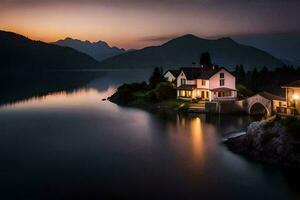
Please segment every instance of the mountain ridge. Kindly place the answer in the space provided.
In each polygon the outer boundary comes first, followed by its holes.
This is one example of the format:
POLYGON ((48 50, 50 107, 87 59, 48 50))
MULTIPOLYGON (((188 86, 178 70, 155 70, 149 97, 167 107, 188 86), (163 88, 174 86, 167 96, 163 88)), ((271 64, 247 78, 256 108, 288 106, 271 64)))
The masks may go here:
POLYGON ((189 66, 194 62, 198 62, 201 53, 206 52, 210 52, 213 62, 219 65, 226 66, 232 69, 237 65, 243 64, 247 70, 255 67, 262 68, 265 66, 272 68, 279 67, 284 65, 282 61, 264 51, 251 46, 243 45, 238 43, 231 38, 227 37, 211 40, 213 39, 204 39, 192 34, 187 34, 182 36, 172 39, 161 45, 146 47, 132 52, 128 52, 112 57, 100 62, 100 66, 104 68, 146 68, 158 66, 161 66, 169 68, 175 68, 181 66, 189 66))
POLYGON ((96 42, 91 42, 88 40, 83 41, 78 39, 74 39, 70 37, 65 37, 67 38, 51 43, 53 44, 61 46, 70 47, 76 50, 89 55, 95 59, 99 61, 101 61, 113 56, 118 55, 125 52, 125 49, 116 47, 114 46, 112 47, 108 45, 109 44, 104 41, 100 40, 96 42))
POLYGON ((10 69, 15 69, 19 70, 24 69, 33 69, 37 70, 52 69, 64 69, 83 68, 87 68, 98 65, 98 62, 96 60, 85 54, 68 47, 63 47, 52 44, 50 44, 40 41, 35 41, 28 38, 22 35, 16 33, 5 31, 0 30, 0 58, 1 68, 5 70, 10 69))

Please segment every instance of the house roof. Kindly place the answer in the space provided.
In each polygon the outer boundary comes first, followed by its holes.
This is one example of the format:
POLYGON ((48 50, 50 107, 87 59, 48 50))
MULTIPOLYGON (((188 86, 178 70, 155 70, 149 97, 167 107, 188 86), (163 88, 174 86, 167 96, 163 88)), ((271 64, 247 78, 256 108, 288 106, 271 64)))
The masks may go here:
POLYGON ((285 101, 285 98, 280 96, 275 95, 268 92, 266 92, 264 91, 257 94, 269 100, 274 100, 285 101))
POLYGON ((290 87, 300 87, 300 80, 299 80, 292 82, 284 86, 283 87, 283 88, 290 87))
POLYGON ((220 88, 215 88, 210 91, 216 92, 229 91, 235 91, 237 90, 225 87, 218 87, 220 88))
POLYGON ((180 68, 180 72, 183 71, 188 80, 200 79, 204 79, 207 80, 217 73, 223 69, 230 73, 226 68, 222 67, 215 68, 209 67, 183 67, 185 68, 180 68))
POLYGON ((197 85, 182 85, 177 88, 179 90, 192 90, 197 87, 195 86, 197 85))
POLYGON ((180 70, 167 70, 164 74, 164 75, 168 72, 170 72, 176 79, 180 73, 180 70))

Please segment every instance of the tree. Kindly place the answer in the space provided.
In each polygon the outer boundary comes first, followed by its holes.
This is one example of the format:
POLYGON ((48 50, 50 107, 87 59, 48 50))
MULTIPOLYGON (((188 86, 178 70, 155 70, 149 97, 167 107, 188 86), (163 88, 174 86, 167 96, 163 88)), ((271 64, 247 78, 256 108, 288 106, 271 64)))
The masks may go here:
POLYGON ((252 91, 256 92, 254 93, 258 92, 259 88, 259 84, 258 82, 259 78, 259 74, 257 69, 256 66, 253 70, 251 77, 251 81, 252 91))
POLYGON ((208 66, 212 65, 211 57, 209 52, 205 52, 201 54, 200 61, 200 65, 203 65, 208 66))
POLYGON ((164 77, 163 76, 163 68, 161 67, 155 67, 153 72, 152 73, 152 74, 149 79, 149 84, 150 88, 155 88, 158 83, 165 81, 164 77))

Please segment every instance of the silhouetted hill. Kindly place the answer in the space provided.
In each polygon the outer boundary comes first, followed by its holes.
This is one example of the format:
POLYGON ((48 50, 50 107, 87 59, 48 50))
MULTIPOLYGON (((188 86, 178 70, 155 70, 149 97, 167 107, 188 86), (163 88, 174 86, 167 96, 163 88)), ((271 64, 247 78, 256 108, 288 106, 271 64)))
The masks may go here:
POLYGON ((300 58, 298 61, 297 59, 294 63, 295 66, 300 67, 300 58))
POLYGON ((68 47, 63 47, 38 41, 34 41, 27 38, 18 34, 10 32, 0 31, 0 62, 1 70, 8 70, 15 69, 19 70, 34 69, 38 70, 47 69, 73 69, 93 67, 99 63, 89 56, 73 49, 68 47))
POLYGON ((73 48, 79 51, 87 54, 99 61, 101 61, 108 58, 125 52, 125 50, 120 48, 114 47, 110 47, 106 42, 102 41, 94 42, 86 41, 82 41, 77 39, 73 39, 68 37, 68 38, 52 43, 60 46, 64 46, 73 48))
POLYGON ((147 47, 143 49, 125 53, 108 59, 100 63, 101 66, 105 68, 145 68, 149 67, 162 66, 166 68, 176 68, 180 66, 190 66, 192 62, 198 63, 201 53, 206 51, 210 52, 213 62, 220 65, 228 67, 232 69, 238 64, 243 64, 247 70, 255 67, 260 68, 266 66, 270 68, 279 67, 283 65, 283 62, 267 53, 254 47, 242 45, 229 38, 223 38, 215 40, 209 40, 200 38, 193 35, 184 35, 184 36, 176 38, 160 46, 147 47))
POLYGON ((292 62, 299 59, 300 57, 300 33, 298 32, 284 32, 282 33, 258 34, 254 34, 238 36, 234 37, 235 40, 242 44, 249 45, 263 50, 278 58, 285 60, 288 60, 292 62))

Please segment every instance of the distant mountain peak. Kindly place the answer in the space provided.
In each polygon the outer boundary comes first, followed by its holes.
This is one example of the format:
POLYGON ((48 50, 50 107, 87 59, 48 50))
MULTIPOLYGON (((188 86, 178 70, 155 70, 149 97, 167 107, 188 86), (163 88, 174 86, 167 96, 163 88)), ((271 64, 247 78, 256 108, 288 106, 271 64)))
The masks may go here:
POLYGON ((122 48, 115 47, 111 47, 104 41, 100 40, 96 42, 91 42, 88 40, 83 41, 78 39, 74 39, 70 37, 67 37, 63 40, 59 40, 53 43, 54 44, 61 46, 65 46, 70 47, 79 51, 87 54, 91 56, 97 60, 100 61, 113 56, 118 55, 125 52, 126 51, 122 48))
POLYGON ((77 51, 71 48, 63 48, 59 46, 39 41, 35 41, 15 33, 9 32, 0 31, 0 50, 1 54, 0 57, 1 67, 9 67, 10 69, 21 70, 34 70, 57 69, 70 69, 86 67, 95 67, 98 63, 95 59, 83 53, 77 51))
POLYGON ((169 41, 171 41, 176 40, 174 41, 179 40, 184 40, 182 41, 191 40, 197 40, 202 38, 199 38, 199 37, 192 34, 186 34, 181 36, 180 36, 169 41))
POLYGON ((198 39, 199 37, 192 34, 186 34, 177 38, 189 38, 198 39))

